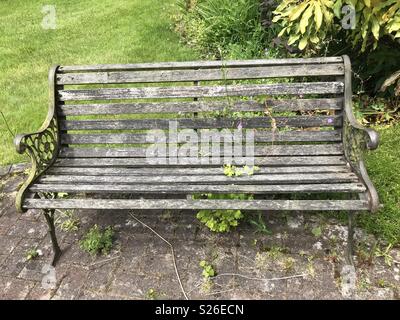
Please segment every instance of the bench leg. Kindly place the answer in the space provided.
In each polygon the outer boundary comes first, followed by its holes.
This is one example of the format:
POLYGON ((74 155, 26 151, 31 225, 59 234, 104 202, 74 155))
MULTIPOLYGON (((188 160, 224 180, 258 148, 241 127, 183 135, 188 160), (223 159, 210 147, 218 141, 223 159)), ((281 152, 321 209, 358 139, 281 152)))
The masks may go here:
POLYGON ((53 250, 53 257, 51 265, 54 267, 62 253, 57 240, 55 227, 54 220, 54 214, 55 210, 53 209, 45 209, 47 210, 43 210, 44 215, 49 228, 49 233, 51 238, 53 250))
POLYGON ((352 212, 349 212, 348 217, 348 231, 346 259, 347 264, 350 265, 354 266, 353 257, 353 247, 354 223, 354 215, 356 215, 352 212))

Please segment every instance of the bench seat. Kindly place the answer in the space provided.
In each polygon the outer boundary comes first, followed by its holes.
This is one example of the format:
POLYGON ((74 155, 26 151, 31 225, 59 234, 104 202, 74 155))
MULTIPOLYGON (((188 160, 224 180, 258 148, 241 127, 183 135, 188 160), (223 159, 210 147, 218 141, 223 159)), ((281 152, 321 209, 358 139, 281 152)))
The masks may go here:
POLYGON ((165 166, 141 167, 132 160, 117 158, 95 158, 96 165, 88 167, 82 166, 94 158, 60 159, 28 189, 32 196, 37 193, 68 193, 70 198, 83 193, 110 194, 133 194, 152 197, 146 201, 138 200, 114 199, 111 205, 108 199, 96 198, 95 203, 91 199, 61 199, 57 201, 28 197, 22 205, 26 208, 64 208, 72 209, 92 207, 98 209, 118 208, 159 209, 165 208, 172 209, 199 209, 209 207, 224 209, 240 206, 250 210, 327 210, 359 210, 368 208, 368 203, 363 200, 353 200, 346 202, 342 200, 321 200, 312 204, 314 200, 305 201, 287 200, 268 200, 225 201, 217 200, 183 200, 181 195, 204 194, 212 193, 221 194, 243 193, 258 195, 304 193, 324 193, 328 194, 343 193, 351 193, 358 194, 366 191, 366 187, 341 155, 326 156, 297 156, 277 156, 268 158, 270 163, 259 166, 259 170, 250 176, 228 177, 223 174, 223 168, 214 166, 204 167, 185 165, 171 167, 165 166), (178 199, 157 199, 158 195, 176 196, 178 199))

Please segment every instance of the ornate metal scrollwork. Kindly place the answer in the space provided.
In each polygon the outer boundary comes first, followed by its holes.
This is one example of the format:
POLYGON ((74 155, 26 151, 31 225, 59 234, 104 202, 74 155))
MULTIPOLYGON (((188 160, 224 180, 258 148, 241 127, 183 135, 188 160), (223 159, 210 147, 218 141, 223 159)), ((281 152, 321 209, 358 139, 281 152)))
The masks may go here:
POLYGON ((26 153, 30 156, 32 165, 29 174, 28 178, 21 187, 17 196, 17 209, 22 212, 22 198, 29 186, 44 172, 52 165, 56 158, 58 153, 58 128, 57 119, 54 117, 48 121, 48 126, 43 130, 36 133, 23 135, 18 135, 15 139, 16 148, 19 153, 26 153))
POLYGON ((32 165, 28 178, 21 187, 16 198, 16 204, 18 211, 23 212, 22 204, 26 191, 53 163, 57 157, 59 149, 59 133, 58 122, 55 110, 56 99, 55 92, 55 76, 58 66, 53 66, 50 71, 49 76, 50 100, 48 114, 46 120, 40 130, 34 133, 17 135, 14 140, 16 151, 21 154, 26 153, 30 156, 32 165))
POLYGON ((35 174, 39 174, 49 167, 56 155, 58 151, 58 131, 57 120, 54 118, 50 120, 49 126, 43 131, 37 133, 19 136, 18 135, 16 139, 18 143, 18 152, 20 153, 27 152, 31 158, 34 165, 35 174))

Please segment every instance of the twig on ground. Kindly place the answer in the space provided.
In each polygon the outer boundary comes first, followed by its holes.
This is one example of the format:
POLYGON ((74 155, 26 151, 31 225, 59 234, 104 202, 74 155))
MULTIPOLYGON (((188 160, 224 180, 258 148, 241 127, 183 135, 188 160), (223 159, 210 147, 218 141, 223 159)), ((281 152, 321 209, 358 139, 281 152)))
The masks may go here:
POLYGON ((140 220, 135 216, 131 213, 130 212, 130 216, 145 227, 147 228, 160 238, 162 240, 166 243, 167 243, 171 250, 173 262, 174 267, 177 278, 178 281, 182 292, 186 300, 189 300, 182 283, 181 280, 177 266, 176 262, 174 249, 171 243, 164 238, 153 229, 149 226, 140 220))
MULTIPOLYGON (((307 276, 307 274, 306 273, 289 276, 281 277, 269 278, 265 278, 251 277, 246 275, 234 273, 222 273, 208 279, 213 280, 219 277, 226 276, 235 276, 243 278, 250 280, 263 281, 273 281, 286 280, 294 278, 303 278, 307 276)), ((199 287, 203 282, 203 280, 198 283, 188 292, 189 294, 199 287)))
POLYGON ((234 289, 228 289, 226 290, 213 292, 204 294, 206 296, 214 295, 230 292, 236 290, 234 289))
POLYGON ((213 277, 210 277, 210 279, 213 279, 224 276, 235 276, 243 278, 250 280, 265 281, 273 281, 286 280, 294 278, 298 278, 307 276, 307 274, 306 273, 289 276, 282 277, 268 278, 264 278, 252 277, 241 274, 233 273, 222 273, 224 274, 219 274, 213 277))
POLYGON ((101 260, 93 263, 88 266, 89 268, 99 264, 108 262, 116 259, 120 257, 120 255, 117 256, 101 260))

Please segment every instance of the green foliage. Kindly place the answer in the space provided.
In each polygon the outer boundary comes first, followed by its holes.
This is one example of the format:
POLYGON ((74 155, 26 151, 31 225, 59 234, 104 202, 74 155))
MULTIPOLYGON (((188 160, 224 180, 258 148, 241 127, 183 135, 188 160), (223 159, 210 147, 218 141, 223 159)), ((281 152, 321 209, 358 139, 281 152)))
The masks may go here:
POLYGON ((211 264, 204 260, 201 260, 199 264, 202 269, 203 269, 202 274, 205 280, 207 280, 211 277, 213 277, 217 274, 216 273, 213 266, 211 264))
POLYGON ((322 235, 322 231, 321 227, 314 227, 311 231, 312 234, 316 237, 320 237, 322 235))
POLYGON ((255 229, 255 233, 259 233, 269 235, 273 233, 267 228, 267 227, 264 220, 263 215, 261 212, 258 212, 257 217, 256 219, 249 218, 248 220, 250 224, 254 226, 256 230, 255 229))
POLYGON ((79 228, 80 224, 80 220, 75 214, 73 210, 67 210, 61 212, 61 216, 56 222, 59 226, 60 229, 65 232, 77 231, 79 228))
POLYGON ((151 288, 146 292, 145 298, 149 300, 157 300, 159 298, 159 294, 155 289, 151 288))
MULTIPOLYGON (((378 41, 384 36, 389 36, 393 39, 400 38, 400 2, 397 0, 336 0, 336 6, 340 8, 343 4, 351 5, 356 11, 355 29, 350 32, 351 39, 354 46, 361 44, 361 52, 365 51, 370 44, 374 50, 378 45, 378 41)), ((339 19, 342 16, 336 10, 335 14, 339 19)))
POLYGON ((96 255, 100 253, 104 255, 107 255, 111 249, 113 244, 113 240, 114 232, 111 226, 108 227, 102 230, 95 224, 88 232, 80 242, 81 249, 91 254, 92 255, 96 255))
POLYGON ((283 0, 274 12, 275 16, 272 21, 279 23, 282 29, 278 36, 285 36, 288 40, 289 45, 296 44, 300 50, 309 49, 321 49, 328 37, 339 33, 342 28, 342 19, 344 16, 342 12, 342 6, 347 5, 355 9, 355 27, 352 31, 351 27, 346 32, 350 42, 354 47, 359 46, 361 52, 373 50, 377 48, 378 42, 382 37, 387 36, 394 40, 400 37, 400 3, 396 0, 304 0, 300 1, 296 0, 283 0))
MULTIPOLYGON (((175 17, 176 29, 186 41, 191 46, 195 48, 206 56, 221 58, 250 58, 259 57, 264 54, 264 48, 266 41, 269 37, 261 25, 260 20, 260 4, 259 0, 207 0, 191 1, 190 6, 187 1, 179 1, 180 11, 179 15, 175 17)), ((274 33, 274 28, 270 28, 269 32, 274 33)))
MULTIPOLYGON (((235 227, 239 225, 239 220, 243 218, 244 216, 241 210, 219 210, 201 210, 197 213, 196 217, 203 223, 212 231, 217 232, 226 232, 230 231, 231 227, 235 227)), ((225 164, 223 170, 225 176, 232 177, 238 177, 244 174, 250 176, 254 174, 254 172, 259 170, 259 167, 256 166, 250 167, 246 165, 240 168, 230 164, 225 164)), ((241 200, 252 200, 254 196, 243 194, 206 194, 201 196, 208 199, 241 200)))
POLYGON ((389 244, 386 248, 382 249, 378 247, 375 248, 375 252, 374 253, 375 257, 383 257, 386 264, 390 267, 392 266, 394 258, 390 255, 390 252, 393 246, 392 244, 389 244))
POLYGON ((333 2, 329 0, 305 0, 301 1, 293 0, 283 0, 274 12, 275 16, 272 21, 279 23, 282 28, 278 36, 284 36, 288 38, 288 45, 296 44, 300 50, 304 50, 307 46, 311 45, 318 46, 322 40, 324 40, 333 26, 333 20, 334 16, 333 11, 333 2))
POLYGON ((400 119, 400 115, 398 111, 400 110, 400 106, 394 101, 392 102, 382 98, 371 98, 367 96, 361 96, 361 98, 356 100, 353 105, 354 112, 359 122, 366 125, 372 124, 378 124, 382 125, 389 124, 400 119))
POLYGON ((38 257, 39 255, 39 253, 36 248, 31 248, 33 249, 29 249, 26 253, 26 259, 27 261, 32 260, 38 257))
POLYGON ((246 165, 240 168, 230 164, 225 164, 224 167, 224 174, 229 177, 238 177, 243 175, 244 174, 249 175, 247 176, 252 176, 255 172, 260 170, 261 169, 257 166, 254 166, 250 167, 246 165))
MULTIPOLYGON (((217 232, 228 232, 233 227, 238 226, 239 222, 244 216, 241 210, 221 210, 201 210, 197 213, 196 217, 203 223, 212 231, 217 232)), ((239 194, 230 194, 226 195, 222 194, 206 194, 207 199, 218 199, 241 200, 250 200, 253 198, 251 195, 239 194)))

